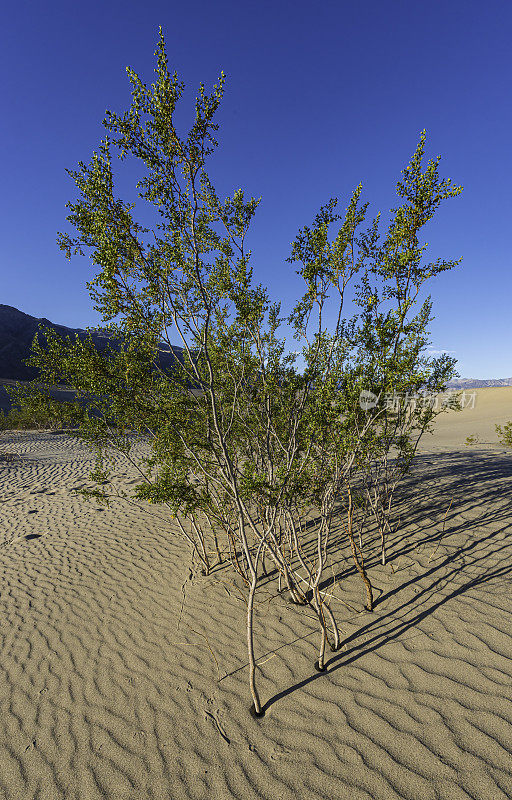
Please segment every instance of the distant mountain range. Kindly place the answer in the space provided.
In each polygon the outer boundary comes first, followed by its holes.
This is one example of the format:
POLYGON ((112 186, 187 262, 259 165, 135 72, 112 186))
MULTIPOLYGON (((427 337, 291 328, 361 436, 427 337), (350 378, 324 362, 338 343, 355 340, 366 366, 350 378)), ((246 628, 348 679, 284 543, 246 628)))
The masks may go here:
POLYGON ((468 378, 454 379, 447 384, 448 388, 467 389, 491 387, 495 387, 512 386, 512 376, 511 378, 495 379, 482 379, 468 378))

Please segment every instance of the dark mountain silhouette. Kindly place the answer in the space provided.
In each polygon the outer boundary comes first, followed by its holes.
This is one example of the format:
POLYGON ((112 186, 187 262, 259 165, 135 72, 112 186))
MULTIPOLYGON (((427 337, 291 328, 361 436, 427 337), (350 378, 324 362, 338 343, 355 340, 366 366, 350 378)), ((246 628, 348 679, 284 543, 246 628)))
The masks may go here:
MULTIPOLYGON (((25 365, 24 360, 30 357, 31 344, 41 322, 61 336, 71 336, 72 341, 76 334, 81 341, 87 338, 87 331, 79 328, 72 328, 54 323, 45 318, 37 318, 22 312, 11 306, 0 304, 0 380, 17 380, 26 381, 35 379, 38 375, 38 369, 25 365)), ((101 353, 105 353, 110 346, 117 351, 120 347, 120 342, 103 328, 91 329, 91 335, 95 348, 101 353)), ((161 343, 159 347, 159 365, 164 370, 168 370, 175 362, 175 355, 182 361, 183 355, 183 348, 175 346, 171 348, 165 343, 161 343)), ((40 342, 44 344, 44 339, 40 332, 39 337, 40 342)))
MULTIPOLYGON (((61 336, 70 336, 73 342, 75 336, 84 341, 89 334, 85 329, 69 327, 52 322, 45 318, 36 318, 8 305, 0 304, 0 383, 7 383, 15 381, 30 381, 38 378, 38 370, 23 363, 31 354, 31 344, 41 322, 61 336)), ((111 333, 99 327, 90 330, 93 343, 99 353, 107 353, 109 348, 120 350, 121 342, 113 337, 111 333)), ((170 348, 168 344, 162 342, 159 346, 158 360, 160 368, 165 371, 171 370, 176 358, 183 361, 183 348, 176 346, 170 348)), ((6 393, 0 385, 0 409, 8 410, 11 405, 6 393)), ((62 399, 71 399, 72 395, 64 397, 60 390, 57 395, 62 399)), ((45 339, 39 331, 39 341, 43 346, 45 339)))

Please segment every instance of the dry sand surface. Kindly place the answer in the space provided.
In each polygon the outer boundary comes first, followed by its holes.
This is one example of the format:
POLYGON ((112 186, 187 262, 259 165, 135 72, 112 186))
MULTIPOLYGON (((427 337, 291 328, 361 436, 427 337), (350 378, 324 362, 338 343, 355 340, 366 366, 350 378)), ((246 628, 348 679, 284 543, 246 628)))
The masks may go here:
POLYGON ((479 441, 471 448, 484 449, 500 449, 499 440, 495 428, 496 424, 503 425, 512 419, 512 387, 491 387, 482 389, 466 390, 461 396, 465 407, 460 412, 448 411, 437 417, 435 435, 426 435, 421 441, 421 449, 430 448, 437 451, 452 449, 460 449, 466 451, 465 439, 469 436, 475 436, 479 441))
MULTIPOLYGON (((313 667, 318 641, 317 624, 303 612, 261 589, 256 617, 256 646, 263 673, 259 685, 267 714, 260 720, 249 716, 244 607, 226 569, 205 578, 188 570, 188 555, 164 509, 117 502, 107 509, 72 494, 72 488, 85 483, 94 463, 84 445, 61 434, 23 432, 2 434, 0 450, 18 457, 0 461, 1 537, 0 647, 0 797, 10 800, 133 800, 197 798, 372 800, 499 800, 512 797, 512 642, 510 633, 512 553, 512 451, 498 445, 493 424, 512 419, 512 388, 478 390, 475 408, 439 420, 437 433, 425 442, 412 476, 402 492, 403 528, 391 548, 388 566, 371 565, 378 601, 374 613, 364 612, 361 582, 344 559, 335 564, 340 580, 335 608, 344 641, 342 650, 329 656, 327 673, 319 674, 313 667), (479 435, 485 444, 469 448, 462 445, 467 435, 479 435)), ((116 468, 120 484, 130 487, 135 481, 133 469, 119 458, 116 468)))

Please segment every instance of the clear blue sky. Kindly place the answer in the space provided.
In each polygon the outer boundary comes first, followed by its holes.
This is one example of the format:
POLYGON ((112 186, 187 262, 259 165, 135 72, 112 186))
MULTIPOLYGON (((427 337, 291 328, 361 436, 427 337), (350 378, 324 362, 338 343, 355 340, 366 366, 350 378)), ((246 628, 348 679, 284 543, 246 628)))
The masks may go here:
MULTIPOLYGON (((57 231, 74 231, 66 221, 66 203, 79 195, 65 168, 75 169, 80 159, 87 164, 106 132, 101 123, 107 109, 122 113, 131 105, 131 85, 124 67, 131 66, 148 85, 154 82, 159 25, 163 26, 170 68, 186 84, 176 119, 182 137, 193 122, 195 100, 201 80, 209 94, 222 69, 226 74, 225 94, 217 117, 219 146, 206 165, 221 199, 242 187, 246 198, 263 196, 247 237, 255 275, 287 309, 302 287, 287 259, 299 228, 312 224, 319 207, 335 196, 343 215, 355 186, 363 182, 362 202, 369 201, 368 222, 381 210, 381 231, 386 231, 390 209, 400 203, 394 189, 418 142, 421 129, 426 128, 426 160, 441 155, 440 174, 465 188, 460 196, 446 200, 424 230, 429 260, 464 258, 460 265, 431 283, 435 318, 432 327, 432 349, 453 352, 463 377, 512 377, 511 334, 512 273, 510 252, 511 210, 510 173, 512 4, 505 2, 385 0, 286 3, 279 0, 196 2, 90 0, 86 3, 23 1, 4 5, 1 40, 2 107, 0 137, 3 158, 0 217, 2 221, 0 302, 74 328, 100 324, 84 283, 95 275, 91 260, 77 256, 68 262, 56 243, 57 231)), ((117 191, 125 201, 137 200, 127 163, 114 160, 117 191)))

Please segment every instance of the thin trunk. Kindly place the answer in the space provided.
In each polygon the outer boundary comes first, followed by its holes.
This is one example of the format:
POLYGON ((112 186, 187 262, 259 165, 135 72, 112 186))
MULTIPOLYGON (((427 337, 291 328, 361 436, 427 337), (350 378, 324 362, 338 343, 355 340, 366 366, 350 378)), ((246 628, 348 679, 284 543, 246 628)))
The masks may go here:
POLYGON ((207 576, 210 574, 210 562, 207 551, 205 546, 204 535, 201 530, 197 525, 193 517, 192 517, 191 521, 193 527, 195 531, 200 544, 202 553, 201 558, 203 565, 203 574, 207 576))
POLYGON ((359 573, 365 585, 367 597, 367 603, 365 607, 371 612, 373 609, 373 595, 371 582, 367 574, 361 554, 361 560, 359 560, 357 553, 357 548, 352 534, 350 532, 349 537, 354 562, 359 573))
MULTIPOLYGON (((306 599, 291 575, 286 559, 286 552, 285 548, 286 542, 283 543, 283 549, 281 552, 281 542, 277 540, 274 532, 270 528, 268 531, 274 546, 273 548, 269 542, 267 546, 269 554, 277 569, 279 574, 278 581, 278 591, 281 592, 282 586, 282 578, 284 577, 287 589, 290 593, 292 602, 299 605, 305 605, 306 599)), ((290 548, 290 561, 291 563, 292 552, 290 548)))
POLYGON ((258 692, 256 686, 255 678, 256 666, 254 654, 253 625, 253 617, 254 597, 256 589, 257 579, 255 571, 252 576, 247 607, 247 640, 249 663, 249 677, 250 689, 253 699, 253 704, 250 710, 252 715, 256 717, 261 717, 265 714, 262 710, 258 692))
POLYGON ((315 668, 319 671, 325 671, 326 667, 324 662, 325 654, 325 650, 327 639, 326 629, 322 625, 322 632, 320 650, 318 661, 315 662, 315 668))
POLYGON ((179 516, 176 516, 176 521, 182 533, 187 540, 190 544, 192 549, 192 564, 195 554, 201 563, 202 562, 206 567, 206 563, 203 556, 199 550, 195 541, 186 531, 183 525, 179 516))
POLYGON ((330 609, 329 605, 323 602, 323 606, 328 616, 330 621, 334 636, 334 643, 330 645, 331 651, 336 652, 340 647, 340 642, 339 633, 336 621, 330 609))
POLYGON ((291 596, 291 600, 294 604, 299 605, 305 605, 306 601, 305 597, 301 591, 291 577, 287 568, 286 565, 283 571, 285 578, 286 584, 291 596))
POLYGON ((250 585, 246 575, 239 562, 238 555, 236 548, 236 543, 233 536, 232 532, 227 531, 229 545, 230 559, 231 563, 233 567, 239 574, 246 585, 250 585), (231 546, 233 549, 233 557, 231 557, 231 546))
POLYGON ((258 562, 264 540, 261 538, 253 565, 246 535, 243 517, 240 514, 239 527, 242 546, 251 578, 247 606, 247 641, 249 665, 249 681, 253 702, 249 713, 255 717, 261 717, 264 715, 256 686, 255 674, 256 672, 256 663, 254 653, 253 619, 254 603, 254 599, 257 583, 258 562))
MULTIPOLYGON (((295 524, 291 514, 289 516, 289 521, 294 548, 301 565, 309 577, 309 581, 310 587, 314 582, 312 573, 305 561, 300 546, 297 535, 295 524)), ((339 631, 334 617, 328 605, 322 603, 322 607, 326 609, 332 628, 334 636, 334 644, 330 645, 330 647, 333 652, 338 650, 340 646, 339 631)), ((308 602, 305 594, 304 596, 306 603, 308 602)), ((318 589, 318 596, 321 597, 318 589)), ((314 592, 312 596, 314 600, 314 592)), ((314 610, 319 613, 317 609, 314 610)))
POLYGON ((381 563, 384 567, 386 564, 386 556, 385 541, 385 537, 383 527, 381 530, 381 563))
POLYGON ((217 556, 218 560, 217 562, 218 564, 222 564, 223 563, 223 559, 222 554, 219 548, 218 539, 217 535, 215 531, 213 531, 214 543, 217 556))
POLYGON ((360 560, 358 559, 357 549, 352 530, 352 519, 353 515, 352 496, 350 487, 348 487, 349 504, 348 509, 347 532, 351 546, 353 559, 357 569, 364 583, 366 589, 367 599, 366 607, 368 611, 373 611, 373 597, 372 586, 364 566, 364 561, 361 550, 359 550, 360 560))

